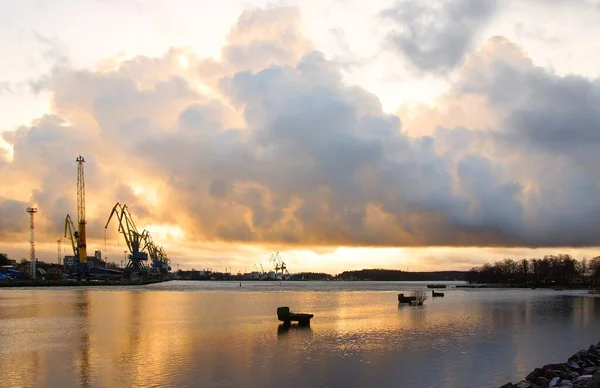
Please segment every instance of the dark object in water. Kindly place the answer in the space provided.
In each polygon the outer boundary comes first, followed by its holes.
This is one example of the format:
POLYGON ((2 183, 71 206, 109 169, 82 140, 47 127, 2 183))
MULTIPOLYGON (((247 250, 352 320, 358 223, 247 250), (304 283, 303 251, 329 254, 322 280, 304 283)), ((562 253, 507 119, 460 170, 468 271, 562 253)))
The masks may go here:
POLYGON ((410 304, 416 302, 416 297, 414 296, 404 296, 403 292, 402 294, 401 292, 399 295, 398 293, 398 303, 402 304, 403 303, 410 304))
POLYGON ((294 313, 290 311, 289 307, 278 307, 277 312, 278 320, 282 321, 285 325, 289 325, 293 321, 297 321, 299 325, 310 325, 310 319, 315 315, 304 313, 294 313))
POLYGON ((428 283, 427 288, 446 288, 446 285, 442 284, 429 284, 428 283))
POLYGON ((435 292, 433 289, 432 292, 432 297, 444 297, 444 293, 442 292, 435 292))

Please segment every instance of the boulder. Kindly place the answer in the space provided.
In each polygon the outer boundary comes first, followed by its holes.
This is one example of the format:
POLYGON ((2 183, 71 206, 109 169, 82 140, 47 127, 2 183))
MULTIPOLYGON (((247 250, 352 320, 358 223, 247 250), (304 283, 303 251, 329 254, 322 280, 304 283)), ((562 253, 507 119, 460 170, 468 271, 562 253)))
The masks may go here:
POLYGON ((583 368, 582 374, 586 375, 589 374, 593 375, 596 371, 598 369, 594 366, 588 366, 583 368))
POLYGON ((547 370, 566 371, 568 368, 568 364, 566 363, 558 363, 556 364, 548 364, 543 366, 542 369, 547 370))
POLYGON ((593 376, 591 375, 580 375, 575 381, 574 379, 574 384, 581 385, 587 384, 588 383, 592 381, 593 376))
POLYGON ((570 380, 561 380, 560 385, 560 387, 573 387, 573 382, 570 380))
POLYGON ((541 387, 548 387, 549 382, 551 381, 544 377, 542 377, 541 376, 536 379, 535 384, 541 387))
POLYGON ((573 356, 569 357, 568 361, 569 365, 571 362, 575 362, 580 360, 580 359, 579 355, 575 354, 573 356))
POLYGON ((523 380, 514 385, 517 388, 537 388, 537 386, 531 382, 524 380, 523 380))
POLYGON ((559 383, 560 379, 559 377, 555 377, 551 379, 548 385, 548 387, 557 387, 559 383))
POLYGON ((569 361, 568 364, 569 368, 574 371, 579 371, 581 369, 579 365, 579 364, 574 361, 569 361))
POLYGON ((540 368, 535 368, 531 373, 526 376, 525 380, 529 381, 530 382, 535 382, 537 378, 543 375, 544 374, 544 370, 540 368))
POLYGON ((549 380, 551 380, 554 378, 559 376, 559 372, 558 372, 554 370, 546 370, 544 376, 546 378, 549 380))
POLYGON ((589 352, 586 350, 580 350, 580 351, 576 353, 580 358, 587 358, 589 356, 589 352))
POLYGON ((507 383, 503 385, 500 387, 498 388, 513 388, 516 386, 510 382, 508 383, 507 383))

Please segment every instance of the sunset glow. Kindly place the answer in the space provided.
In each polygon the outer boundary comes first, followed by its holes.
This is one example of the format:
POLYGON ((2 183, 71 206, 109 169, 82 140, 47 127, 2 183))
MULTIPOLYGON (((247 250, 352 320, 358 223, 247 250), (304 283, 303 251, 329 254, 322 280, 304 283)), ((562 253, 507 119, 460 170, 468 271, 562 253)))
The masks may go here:
POLYGON ((45 20, 32 0, 1 6, 18 16, 1 28, 6 38, 0 45, 11 56, 0 67, 0 251, 20 259, 28 253, 28 220, 25 208, 33 204, 39 207, 37 232, 39 259, 54 260, 66 213, 76 215, 76 156, 85 155, 89 251, 99 250, 110 259, 123 256, 116 225, 107 232, 114 243, 104 244, 104 225, 114 203, 128 204, 138 228, 150 230, 154 239, 181 268, 268 266, 268 254, 280 250, 293 271, 338 271, 361 268, 394 268, 406 270, 467 269, 491 260, 568 253, 578 258, 596 256, 600 238, 600 183, 598 175, 600 132, 600 54, 598 9, 584 1, 571 5, 530 2, 485 6, 462 15, 464 23, 453 23, 453 4, 410 7, 408 1, 351 2, 311 1, 279 7, 230 1, 207 14, 197 3, 184 1, 140 3, 141 14, 132 3, 89 4, 90 8, 38 2, 53 9, 45 20), (98 26, 112 19, 114 29, 76 32, 67 20, 77 20, 79 25, 98 26), (572 22, 565 31, 552 28, 563 16, 572 22), (519 21, 526 15, 531 19, 527 28, 519 21))

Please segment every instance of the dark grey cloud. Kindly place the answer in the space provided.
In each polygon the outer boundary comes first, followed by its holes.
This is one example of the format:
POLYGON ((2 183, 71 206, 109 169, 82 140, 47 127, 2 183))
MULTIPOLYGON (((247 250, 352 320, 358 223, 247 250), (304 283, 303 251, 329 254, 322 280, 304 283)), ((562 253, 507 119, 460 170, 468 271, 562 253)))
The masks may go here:
POLYGON ((5 198, 0 198, 0 238, 5 239, 10 239, 13 235, 17 235, 29 230, 29 217, 26 211, 27 207, 31 206, 28 202, 5 198))
POLYGON ((392 8, 384 10, 380 15, 385 18, 390 19, 395 23, 395 29, 389 34, 389 40, 394 48, 416 67, 421 70, 428 71, 441 72, 454 68, 461 63, 465 55, 472 47, 472 43, 478 31, 490 18, 496 8, 496 0, 447 0, 419 2, 407 0, 399 0, 392 8))

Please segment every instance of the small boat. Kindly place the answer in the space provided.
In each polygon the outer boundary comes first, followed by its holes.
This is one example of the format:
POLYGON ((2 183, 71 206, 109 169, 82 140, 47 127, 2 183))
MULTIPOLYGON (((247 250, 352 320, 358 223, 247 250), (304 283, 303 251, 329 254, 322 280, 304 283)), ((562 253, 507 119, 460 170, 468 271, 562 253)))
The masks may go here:
POLYGON ((429 284, 428 283, 427 288, 446 288, 446 285, 442 284, 429 284))
POLYGON ((432 297, 444 297, 444 293, 442 292, 437 292, 433 290, 432 291, 432 297))
POLYGON ((310 319, 315 315, 304 313, 294 313, 290 311, 289 307, 278 307, 277 312, 278 320, 282 321, 285 325, 289 325, 292 321, 296 322, 300 325, 310 325, 310 319))

